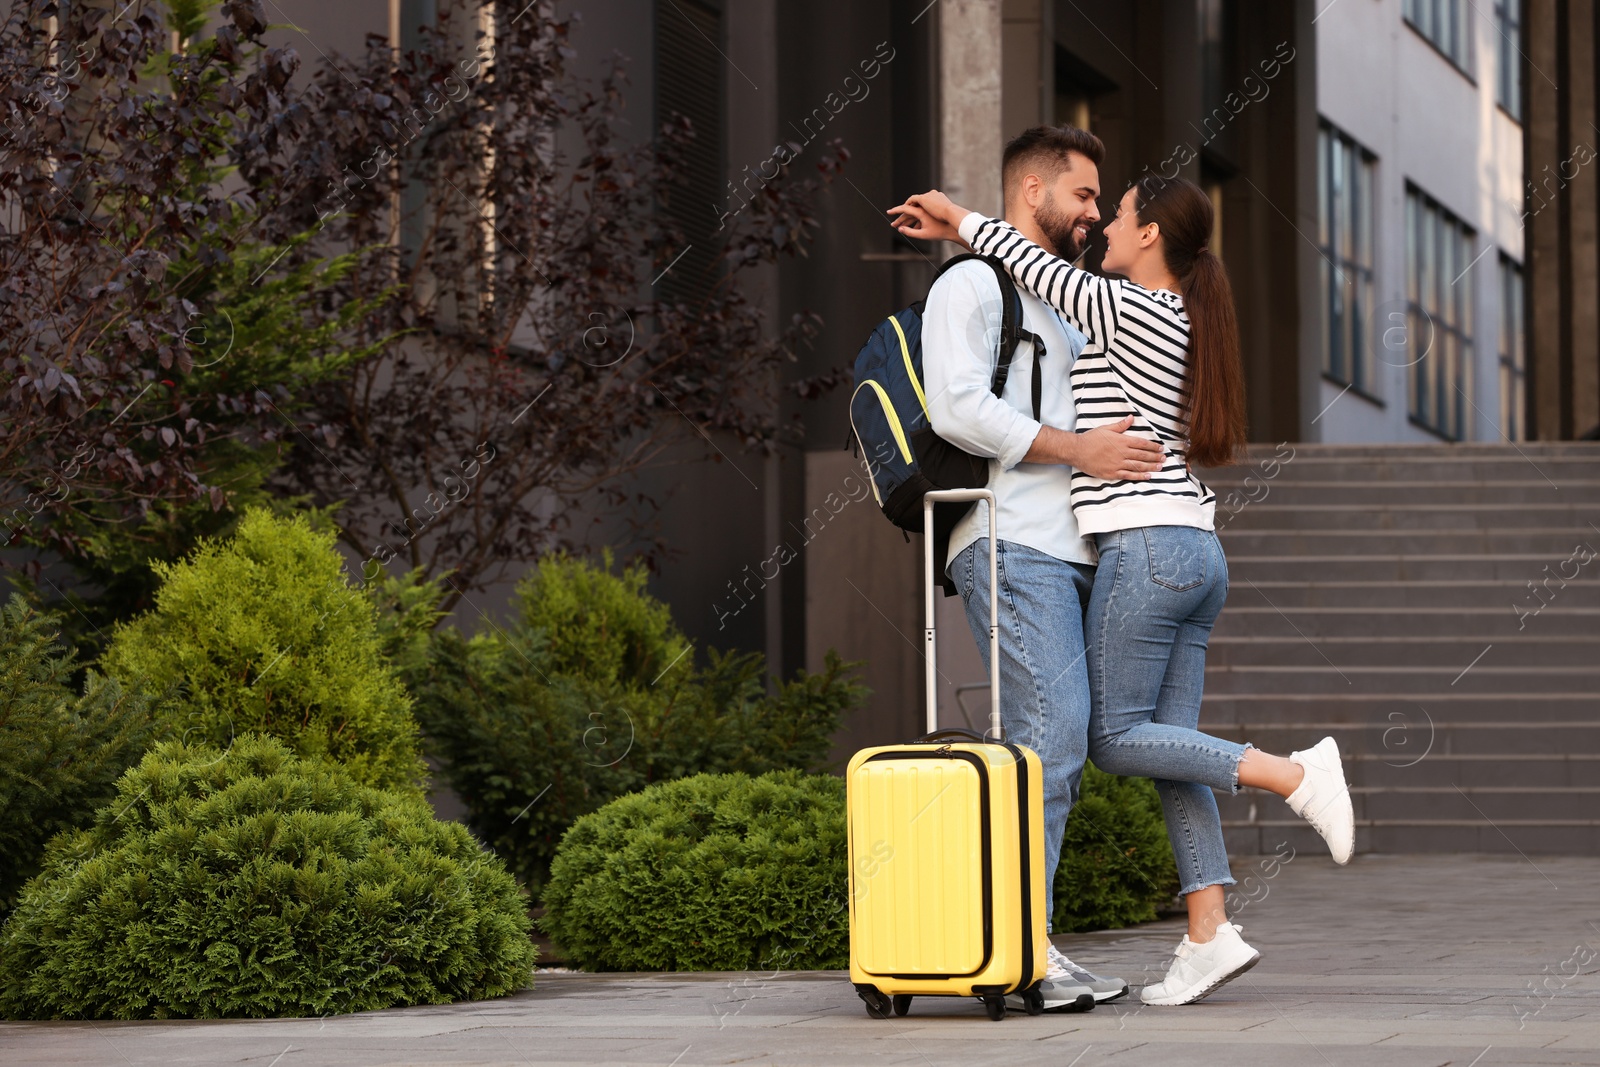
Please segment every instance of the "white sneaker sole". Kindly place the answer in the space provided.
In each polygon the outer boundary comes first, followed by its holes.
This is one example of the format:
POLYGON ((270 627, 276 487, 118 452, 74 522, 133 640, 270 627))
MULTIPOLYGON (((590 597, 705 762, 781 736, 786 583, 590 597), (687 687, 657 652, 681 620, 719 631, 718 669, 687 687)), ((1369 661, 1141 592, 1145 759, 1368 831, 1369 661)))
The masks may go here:
POLYGON ((1146 1000, 1141 993, 1141 1003, 1154 1006, 1175 1006, 1193 1003, 1202 999, 1252 968, 1258 963, 1261 957, 1259 951, 1252 949, 1249 958, 1231 970, 1214 977, 1209 982, 1180 994, 1175 994, 1146 1000))

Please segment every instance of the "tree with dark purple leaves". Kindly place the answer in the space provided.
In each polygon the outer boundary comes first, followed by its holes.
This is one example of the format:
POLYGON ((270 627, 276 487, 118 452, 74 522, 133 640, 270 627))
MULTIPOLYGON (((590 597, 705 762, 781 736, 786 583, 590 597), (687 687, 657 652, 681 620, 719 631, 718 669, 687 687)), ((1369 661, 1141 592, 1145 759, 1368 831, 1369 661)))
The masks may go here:
MULTIPOLYGON (((293 47, 268 47, 260 0, 190 3, 129 9, 33 1, 16 4, 0 38, 0 355, 8 380, 0 416, 0 493, 10 541, 59 551, 93 582, 113 560, 125 575, 150 554, 176 554, 267 493, 327 506, 369 579, 393 560, 447 580, 448 605, 541 552, 583 542, 573 517, 644 505, 629 475, 682 457, 686 440, 707 453, 775 447, 782 391, 809 398, 839 383, 846 369, 794 382, 784 367, 818 326, 814 315, 769 323, 750 279, 803 246, 817 224, 811 200, 848 157, 837 142, 801 177, 798 145, 773 153, 784 162, 705 248, 688 255, 686 160, 702 132, 675 116, 656 130, 627 121, 624 62, 595 80, 572 73, 572 22, 543 0, 514 12, 477 0, 445 5, 417 48, 401 52, 374 35, 359 58, 330 52, 305 76, 293 47)), ((104 616, 119 619, 145 605, 128 602, 104 616)))

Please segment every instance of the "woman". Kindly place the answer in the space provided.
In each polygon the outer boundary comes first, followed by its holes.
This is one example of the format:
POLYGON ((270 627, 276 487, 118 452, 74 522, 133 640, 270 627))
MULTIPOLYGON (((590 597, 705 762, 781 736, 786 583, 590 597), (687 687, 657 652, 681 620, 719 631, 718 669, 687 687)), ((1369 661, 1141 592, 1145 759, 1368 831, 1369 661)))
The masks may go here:
POLYGON ((1208 248, 1214 219, 1210 199, 1192 182, 1148 174, 1127 191, 1107 228, 1104 269, 1128 280, 1111 280, 1081 271, 1030 242, 1005 222, 970 213, 934 190, 890 210, 906 236, 959 241, 1001 260, 1018 283, 1062 312, 1089 340, 1069 373, 1080 431, 1134 416, 1131 431, 1165 443, 1168 461, 1146 481, 1103 480, 1074 470, 1070 497, 1078 525, 1099 546, 1099 563, 1085 623, 1091 702, 1089 757, 1106 772, 1153 778, 1160 794, 1188 914, 1188 930, 1163 981, 1142 990, 1146 1004, 1171 1005, 1194 1002, 1253 966, 1260 957, 1224 913, 1224 886, 1233 885, 1213 787, 1236 792, 1242 784, 1279 794, 1324 837, 1336 862, 1347 863, 1353 847, 1353 814, 1337 745, 1331 737, 1286 758, 1197 731, 1207 639, 1228 592, 1226 563, 1213 526, 1215 496, 1187 467, 1233 462, 1244 444, 1243 386, 1236 319, 1225 269, 1208 248))

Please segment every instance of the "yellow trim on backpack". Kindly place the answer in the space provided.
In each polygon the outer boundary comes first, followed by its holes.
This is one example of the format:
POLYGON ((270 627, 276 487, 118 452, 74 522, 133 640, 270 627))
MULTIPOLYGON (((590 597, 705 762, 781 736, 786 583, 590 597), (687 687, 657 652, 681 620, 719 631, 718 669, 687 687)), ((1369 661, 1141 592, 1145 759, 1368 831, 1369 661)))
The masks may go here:
POLYGON ((896 317, 890 316, 888 320, 893 326, 898 337, 906 370, 911 383, 924 413, 925 417, 929 416, 926 398, 922 387, 917 377, 909 351, 908 342, 896 317))
POLYGON ((914 461, 900 421, 885 390, 875 381, 867 378, 854 392, 859 394, 860 388, 870 386, 877 395, 883 407, 893 435, 905 461, 908 465, 914 461))

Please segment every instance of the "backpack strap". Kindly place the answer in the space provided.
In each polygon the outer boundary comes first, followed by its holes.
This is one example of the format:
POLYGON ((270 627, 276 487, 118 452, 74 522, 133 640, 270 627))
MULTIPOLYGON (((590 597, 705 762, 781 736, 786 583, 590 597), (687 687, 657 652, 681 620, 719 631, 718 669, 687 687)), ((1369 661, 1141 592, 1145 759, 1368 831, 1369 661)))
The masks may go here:
POLYGON ((1041 363, 1046 351, 1043 339, 1022 327, 1023 313, 1021 299, 1014 282, 1001 261, 995 257, 973 253, 962 253, 942 263, 935 276, 935 281, 953 266, 966 261, 979 260, 989 265, 996 277, 1002 301, 1002 322, 996 350, 996 365, 990 391, 997 397, 1001 397, 1008 379, 1016 348, 1023 341, 1031 342, 1034 354, 1031 385, 1031 396, 1034 420, 1039 422, 1042 393, 1041 363))
POLYGON ((1047 351, 1042 338, 1030 331, 1018 330, 1020 338, 1029 341, 1033 347, 1033 359, 1031 377, 1031 397, 1034 421, 1041 421, 1040 416, 1042 393, 1042 361, 1047 351))

